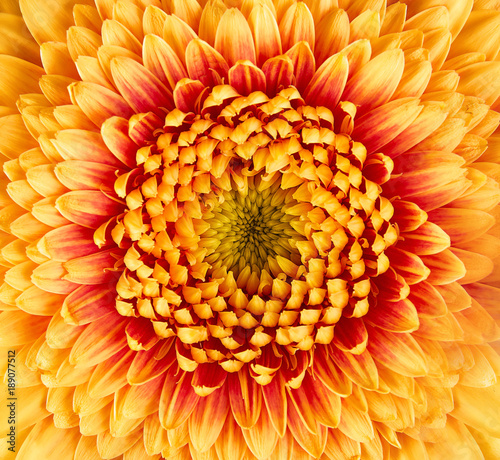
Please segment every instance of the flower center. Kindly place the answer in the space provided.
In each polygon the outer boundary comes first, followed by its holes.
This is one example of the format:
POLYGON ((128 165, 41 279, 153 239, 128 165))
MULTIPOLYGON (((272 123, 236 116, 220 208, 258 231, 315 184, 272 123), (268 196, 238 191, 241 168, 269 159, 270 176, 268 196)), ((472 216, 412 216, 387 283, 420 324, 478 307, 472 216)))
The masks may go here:
MULTIPOLYGON (((352 124, 349 117, 334 123, 333 113, 328 108, 306 106, 295 87, 284 89, 271 99, 260 91, 242 97, 230 86, 222 85, 200 95, 191 113, 174 109, 162 120, 155 114, 137 114, 130 122, 129 135, 141 146, 137 152, 137 167, 116 180, 115 189, 128 205, 126 211, 97 232, 102 243, 110 239, 126 251, 122 264, 123 273, 117 284, 116 308, 123 315, 147 318, 157 340, 176 336, 176 350, 179 366, 190 372, 201 363, 217 363, 228 372, 238 371, 246 363, 255 362, 254 378, 263 385, 275 375, 269 366, 269 356, 283 356, 332 342, 335 325, 341 317, 362 317, 376 302, 377 289, 372 287, 372 279, 389 269, 384 251, 396 242, 399 233, 390 222, 393 211, 391 203, 382 196, 379 184, 369 179, 384 158, 367 159, 365 146, 351 140, 349 134, 352 124)), ((138 349, 151 346, 135 338, 132 342, 138 349)))
POLYGON ((203 234, 200 244, 209 250, 204 261, 211 265, 211 272, 222 267, 233 272, 235 277, 249 278, 246 288, 249 295, 257 292, 261 270, 270 271, 270 264, 276 264, 276 258, 281 257, 300 265, 300 255, 294 242, 304 239, 291 225, 292 221, 298 221, 298 217, 291 214, 288 211, 298 204, 293 198, 296 187, 285 191, 279 188, 279 181, 269 182, 258 177, 255 181, 251 178, 247 194, 234 190, 222 194, 223 202, 204 215, 204 219, 211 227, 203 234))

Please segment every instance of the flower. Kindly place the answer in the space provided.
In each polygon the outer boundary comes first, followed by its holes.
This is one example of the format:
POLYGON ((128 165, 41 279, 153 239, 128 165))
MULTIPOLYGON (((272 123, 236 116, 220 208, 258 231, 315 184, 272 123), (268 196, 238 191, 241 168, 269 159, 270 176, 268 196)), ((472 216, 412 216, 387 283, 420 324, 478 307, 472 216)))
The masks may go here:
MULTIPOLYGON (((111 459, 353 459, 494 459, 500 450, 499 391, 499 234, 500 8, 497 1, 224 0, 11 0, 2 2, 0 74, 0 151, 5 159, 0 216, 1 241, 0 347, 15 353, 15 396, 18 402, 15 439, 16 458, 111 459)), ((2 433, 8 433, 8 415, 1 417, 2 433)))

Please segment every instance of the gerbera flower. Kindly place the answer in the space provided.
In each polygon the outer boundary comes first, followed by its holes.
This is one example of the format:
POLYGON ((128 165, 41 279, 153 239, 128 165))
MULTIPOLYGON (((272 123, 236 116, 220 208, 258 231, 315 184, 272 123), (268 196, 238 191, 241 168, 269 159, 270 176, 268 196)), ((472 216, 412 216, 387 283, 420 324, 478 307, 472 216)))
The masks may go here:
MULTIPOLYGON (((15 351, 16 397, 15 451, 18 459, 192 459, 198 460, 289 459, 492 459, 500 457, 499 310, 500 92, 500 5, 491 0, 224 0, 1 0, 0 114, 3 166, 0 219, 1 238, 0 343, 7 380, 7 351, 15 351)), ((0 418, 3 437, 8 431, 8 414, 0 418)))

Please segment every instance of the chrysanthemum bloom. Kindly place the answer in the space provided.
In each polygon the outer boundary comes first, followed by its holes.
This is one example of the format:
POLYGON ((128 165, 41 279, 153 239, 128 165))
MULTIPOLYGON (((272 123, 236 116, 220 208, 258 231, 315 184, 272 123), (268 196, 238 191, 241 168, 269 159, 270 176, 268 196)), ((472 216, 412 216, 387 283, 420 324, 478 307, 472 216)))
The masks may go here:
MULTIPOLYGON (((380 0, 162 0, 19 0, 1 0, 0 145, 3 163, 0 221, 1 237, 0 347, 16 351, 16 454, 18 459, 192 459, 196 460, 381 459, 497 459, 500 453, 499 325, 500 272, 494 268, 499 256, 500 144, 500 6, 497 0, 409 0, 405 3, 380 0)), ((8 414, 0 415, 1 437, 8 433, 8 414)))

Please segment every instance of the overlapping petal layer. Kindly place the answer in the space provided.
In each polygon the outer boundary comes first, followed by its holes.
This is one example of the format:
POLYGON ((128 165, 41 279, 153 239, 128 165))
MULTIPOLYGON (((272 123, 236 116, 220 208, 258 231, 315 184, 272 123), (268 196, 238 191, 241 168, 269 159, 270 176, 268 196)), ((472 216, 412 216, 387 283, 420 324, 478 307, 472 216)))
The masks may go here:
POLYGON ((500 9, 495 1, 221 0, 55 0, 8 0, 0 6, 1 27, 10 37, 0 39, 0 118, 3 165, 0 219, 1 246, 0 347, 16 351, 17 399, 23 403, 16 426, 17 458, 122 459, 371 459, 442 458, 493 459, 500 455, 499 392, 499 233, 500 9))

